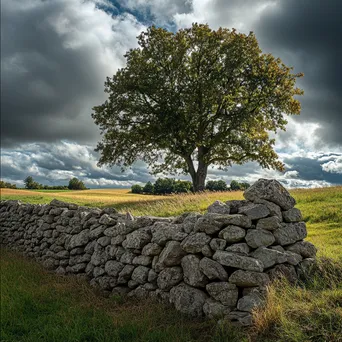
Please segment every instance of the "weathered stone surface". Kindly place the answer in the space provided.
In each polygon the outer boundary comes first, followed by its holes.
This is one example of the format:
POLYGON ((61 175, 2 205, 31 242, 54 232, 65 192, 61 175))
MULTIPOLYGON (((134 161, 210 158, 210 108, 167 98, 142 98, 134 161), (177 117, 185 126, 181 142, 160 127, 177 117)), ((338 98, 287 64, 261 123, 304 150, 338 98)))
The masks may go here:
POLYGON ((268 268, 276 264, 284 263, 288 261, 288 256, 286 253, 280 252, 276 250, 270 249, 267 248, 262 246, 257 249, 253 252, 252 251, 251 256, 261 261, 264 266, 264 268, 268 268))
POLYGON ((220 223, 221 223, 221 227, 225 227, 229 225, 233 225, 245 228, 250 228, 252 224, 251 219, 248 217, 244 215, 237 214, 235 215, 221 215, 215 218, 216 221, 220 223))
POLYGON ((132 279, 133 280, 140 284, 144 284, 147 280, 149 271, 150 269, 144 266, 139 266, 134 269, 134 270, 131 277, 132 279))
POLYGON ((305 223, 303 222, 300 222, 296 223, 283 223, 281 228, 278 229, 273 232, 275 239, 276 242, 282 246, 292 244, 303 239, 307 236, 307 232, 305 223))
POLYGON ((152 262, 152 258, 151 256, 137 255, 132 261, 133 265, 140 265, 147 266, 151 264, 152 262))
POLYGON ((151 241, 151 233, 149 228, 141 228, 127 235, 126 240, 122 241, 122 246, 125 248, 133 248, 131 249, 139 248, 137 249, 142 248, 151 241))
POLYGON ((135 267, 136 266, 130 265, 125 265, 119 274, 118 279, 118 284, 126 284, 130 279, 132 274, 135 267))
POLYGON ((204 292, 198 289, 192 287, 184 283, 181 283, 171 289, 170 294, 170 302, 173 303, 176 309, 181 312, 194 317, 203 316, 203 306, 205 302, 208 297, 204 292))
POLYGON ((294 284, 297 282, 298 278, 294 266, 286 264, 281 264, 277 265, 268 271, 269 278, 272 280, 279 279, 283 277, 285 277, 290 283, 294 284))
POLYGON ((155 243, 147 243, 149 244, 145 245, 143 249, 141 254, 143 255, 150 256, 154 256, 159 255, 163 248, 159 245, 155 243))
POLYGON ((184 232, 183 231, 183 226, 181 225, 172 224, 163 222, 156 222, 151 229, 152 237, 152 238, 151 242, 156 243, 161 246, 165 246, 166 242, 171 240, 176 241, 182 241, 188 234, 184 232))
POLYGON ((190 235, 187 237, 182 241, 181 246, 183 250, 189 253, 197 253, 201 252, 201 250, 211 239, 209 236, 204 233, 196 233, 192 235, 190 235))
POLYGON ((116 259, 120 259, 120 262, 126 264, 132 264, 133 262, 133 260, 136 256, 133 252, 129 251, 125 251, 121 256, 122 257, 116 259))
POLYGON ((164 248, 160 254, 156 268, 160 270, 165 267, 172 266, 176 266, 180 264, 181 263, 181 259, 186 255, 186 253, 182 248, 180 242, 176 241, 169 241, 164 248))
POLYGON ((239 208, 238 211, 239 214, 243 214, 247 216, 252 220, 257 220, 268 216, 270 213, 269 209, 265 205, 261 204, 258 204, 250 203, 246 205, 239 208))
POLYGON ((225 251, 216 251, 213 257, 213 259, 217 261, 222 265, 228 266, 230 267, 239 268, 245 270, 261 272, 263 271, 263 265, 259 260, 249 257, 248 257, 225 251))
POLYGON ((168 291, 173 287, 180 283, 183 279, 183 272, 181 267, 177 266, 173 267, 169 267, 162 270, 159 274, 157 280, 157 284, 160 289, 164 291, 168 291))
POLYGON ((126 224, 122 222, 118 222, 115 226, 112 226, 104 230, 104 235, 111 237, 115 237, 119 235, 126 235, 133 231, 134 229, 135 228, 131 225, 126 225, 126 224))
POLYGON ((233 243, 237 242, 241 240, 245 237, 246 233, 245 229, 232 225, 230 225, 219 232, 219 238, 223 238, 225 240, 229 243, 233 243))
POLYGON ((213 238, 210 242, 210 246, 213 251, 220 250, 224 250, 224 247, 225 249, 227 243, 226 240, 217 238, 213 238))
POLYGON ((248 255, 250 251, 250 247, 245 243, 236 243, 227 247, 225 250, 229 252, 236 253, 244 255, 248 255))
POLYGON ((269 283, 270 279, 268 275, 264 273, 247 271, 240 270, 236 270, 229 278, 229 282, 238 286, 245 287, 265 286, 269 283))
POLYGON ((238 288, 233 284, 226 282, 212 282, 212 283, 207 284, 206 289, 210 296, 224 305, 228 306, 229 307, 235 307, 238 299, 238 288))
POLYGON ((231 310, 231 308, 226 306, 219 302, 211 298, 208 298, 205 303, 203 307, 203 310, 204 314, 210 318, 215 318, 227 315, 231 310))
POLYGON ((79 234, 75 235, 72 236, 68 245, 67 246, 67 250, 69 250, 73 249, 77 247, 85 246, 89 241, 89 229, 88 229, 81 231, 79 234))
POLYGON ((111 238, 106 236, 102 236, 104 237, 100 237, 97 241, 100 245, 104 247, 108 246, 111 242, 111 238))
POLYGON ((247 205, 249 202, 250 201, 242 200, 230 200, 225 202, 228 207, 229 205, 230 210, 230 214, 236 214, 238 213, 238 209, 243 206, 247 205))
POLYGON ((223 202, 218 200, 217 200, 207 208, 208 213, 226 214, 230 214, 230 207, 223 202))
POLYGON ((117 235, 116 237, 112 237, 111 240, 111 244, 114 245, 121 245, 122 243, 126 238, 126 236, 124 235, 117 235))
POLYGON ((256 293, 251 293, 251 294, 243 296, 243 297, 239 299, 237 305, 237 309, 241 311, 252 312, 252 310, 261 306, 264 304, 264 301, 262 297, 256 293))
POLYGON ((183 228, 184 232, 189 234, 190 233, 193 231, 194 231, 195 225, 197 221, 202 215, 198 213, 189 213, 184 219, 182 223, 183 228))
POLYGON ((212 256, 214 253, 212 249, 210 248, 209 244, 207 244, 203 246, 201 250, 201 252, 203 255, 204 256, 208 257, 212 257, 212 256))
POLYGON ((302 260, 303 259, 301 255, 290 251, 286 251, 285 253, 287 257, 287 263, 291 264, 289 265, 294 265, 294 266, 299 264, 302 260))
POLYGON ((286 247, 286 250, 289 251, 299 254, 304 258, 312 258, 316 256, 317 250, 315 246, 311 243, 307 241, 300 241, 286 247))
POLYGON ((273 234, 269 231, 261 229, 255 230, 257 229, 251 229, 247 231, 245 238, 245 239, 248 245, 253 248, 257 248, 263 246, 269 246, 273 244, 276 240, 273 234))
POLYGON ((281 223, 280 219, 276 216, 270 216, 272 217, 268 217, 258 220, 256 227, 256 229, 262 229, 266 230, 273 231, 281 227, 281 223))
POLYGON ((267 200, 276 204, 280 206, 284 210, 288 210, 294 207, 296 203, 294 198, 290 196, 289 192, 276 180, 260 179, 244 192, 244 196, 247 200, 254 201, 258 199, 262 199, 267 200))
POLYGON ((242 326, 249 326, 253 324, 253 321, 251 313, 239 311, 231 311, 227 316, 228 319, 232 321, 232 324, 236 324, 235 323, 242 326))
POLYGON ((291 208, 291 209, 282 212, 283 217, 284 221, 289 223, 292 222, 297 222, 302 221, 302 215, 299 209, 295 208, 291 208))
POLYGON ((228 279, 228 275, 223 266, 219 263, 213 260, 206 257, 205 257, 200 260, 199 267, 202 272, 211 280, 220 279, 218 280, 227 281, 228 279))
POLYGON ((100 219, 99 222, 102 225, 110 226, 114 226, 117 222, 117 221, 118 220, 114 219, 107 214, 103 214, 100 219))
POLYGON ((105 270, 109 276, 117 277, 124 267, 124 265, 118 261, 110 260, 111 261, 107 261, 105 265, 105 270))
POLYGON ((208 282, 209 281, 205 274, 201 271, 200 266, 200 258, 194 255, 187 255, 182 258, 181 265, 183 270, 184 276, 184 282, 188 284, 189 285, 196 287, 205 287, 205 286, 208 282))
POLYGON ((217 233, 221 228, 222 224, 220 222, 216 222, 214 218, 215 218, 217 214, 209 213, 199 218, 196 222, 193 230, 196 232, 204 232, 209 235, 217 233))
POLYGON ((270 216, 277 216, 281 222, 282 220, 282 212, 280 207, 276 204, 272 202, 262 199, 257 199, 253 202, 255 203, 262 204, 266 205, 270 212, 270 216))

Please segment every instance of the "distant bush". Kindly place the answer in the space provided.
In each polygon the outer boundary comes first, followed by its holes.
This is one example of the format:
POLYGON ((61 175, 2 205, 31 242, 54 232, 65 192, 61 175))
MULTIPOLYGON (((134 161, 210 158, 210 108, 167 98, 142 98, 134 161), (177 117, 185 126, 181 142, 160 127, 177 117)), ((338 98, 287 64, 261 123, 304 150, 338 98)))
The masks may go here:
POLYGON ((158 178, 155 183, 154 186, 154 193, 157 194, 170 194, 175 192, 175 180, 170 178, 158 178))
POLYGON ((72 178, 69 182, 68 189, 73 190, 86 190, 86 188, 83 182, 78 179, 76 177, 72 178))
POLYGON ((141 194, 143 193, 143 189, 142 186, 141 186, 137 184, 136 185, 132 185, 131 190, 132 193, 137 194, 141 194))
POLYGON ((3 182, 5 181, 0 180, 0 188, 6 188, 17 189, 17 188, 16 184, 12 184, 8 182, 3 182))
POLYGON ((150 181, 148 182, 147 182, 143 188, 143 193, 148 194, 153 194, 154 192, 154 186, 150 181))
POLYGON ((193 187, 192 182, 188 181, 176 181, 175 184, 175 193, 187 193, 192 191, 193 189, 193 187))
POLYGON ((245 182, 240 183, 235 180, 232 180, 230 184, 230 189, 234 191, 239 190, 245 190, 249 188, 250 186, 250 184, 245 182))
POLYGON ((213 191, 227 191, 228 189, 228 187, 225 181, 221 180, 214 181, 212 180, 213 181, 208 181, 206 185, 206 190, 213 191))

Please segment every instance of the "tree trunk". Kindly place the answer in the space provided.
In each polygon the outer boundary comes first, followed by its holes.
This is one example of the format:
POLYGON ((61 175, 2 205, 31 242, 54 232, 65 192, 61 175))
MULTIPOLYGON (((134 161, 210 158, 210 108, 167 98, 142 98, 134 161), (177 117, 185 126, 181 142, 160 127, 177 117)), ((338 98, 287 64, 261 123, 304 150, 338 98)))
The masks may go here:
POLYGON ((193 186, 193 191, 196 192, 204 191, 205 189, 205 182, 207 174, 208 165, 204 163, 202 158, 201 151, 199 151, 199 162, 197 171, 195 170, 191 156, 189 156, 185 158, 188 166, 190 175, 191 175, 193 186))

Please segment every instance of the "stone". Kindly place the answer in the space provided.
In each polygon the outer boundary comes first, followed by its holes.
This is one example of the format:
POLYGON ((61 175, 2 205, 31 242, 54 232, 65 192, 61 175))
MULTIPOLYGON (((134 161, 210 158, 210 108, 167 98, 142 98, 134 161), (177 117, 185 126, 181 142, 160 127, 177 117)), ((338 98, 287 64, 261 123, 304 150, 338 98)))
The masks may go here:
POLYGON ((210 244, 207 244, 203 246, 201 250, 201 252, 203 255, 204 256, 208 257, 212 257, 213 253, 214 254, 212 250, 209 245, 210 244))
POLYGON ((269 276, 265 273, 246 271, 240 270, 238 270, 231 274, 229 278, 229 282, 236 285, 240 287, 249 287, 264 286, 268 284, 270 280, 269 276))
POLYGON ((68 251, 77 247, 85 246, 89 241, 89 234, 90 230, 88 229, 81 231, 80 233, 72 236, 67 246, 66 246, 68 251))
POLYGON ((227 247, 225 250, 229 252, 236 253, 244 255, 248 255, 250 251, 250 247, 245 243, 236 243, 227 247))
POLYGON ((269 209, 265 205, 261 204, 250 203, 246 205, 239 208, 238 211, 239 214, 243 214, 247 216, 252 220, 256 220, 267 217, 270 213, 269 209))
POLYGON ((263 246, 269 246, 273 244, 276 240, 273 234, 269 231, 261 229, 255 230, 257 229, 251 229, 247 231, 245 238, 245 239, 248 245, 253 248, 257 248, 263 246))
POLYGON ((181 246, 180 242, 176 241, 169 241, 164 248, 160 254, 158 260, 156 267, 156 269, 162 270, 164 267, 175 266, 176 266, 180 264, 182 259, 186 254, 186 253, 181 247, 181 246))
POLYGON ((220 231, 218 236, 219 238, 223 238, 225 240, 229 243, 233 243, 237 242, 241 240, 245 237, 246 233, 245 229, 233 225, 229 225, 229 226, 220 231))
POLYGON ((300 262, 298 269, 297 267, 298 273, 298 277, 300 277, 302 279, 306 279, 310 274, 310 273, 316 264, 316 260, 313 258, 307 258, 300 262))
POLYGON ((238 299, 238 289, 236 285, 226 282, 212 282, 212 283, 207 284, 206 289, 210 296, 224 305, 228 306, 229 307, 235 307, 238 299))
POLYGON ((131 277, 134 281, 140 284, 143 284, 147 282, 148 274, 150 269, 144 266, 139 266, 134 269, 134 270, 131 277))
POLYGON ((116 236, 111 238, 111 244, 114 245, 121 245, 122 243, 126 238, 126 236, 124 235, 118 235, 116 236))
POLYGON ((313 258, 316 256, 317 250, 315 246, 311 243, 307 241, 300 241, 288 246, 286 246, 286 250, 292 252, 299 254, 304 258, 313 258))
POLYGON ((183 228, 184 232, 189 234, 190 233, 193 231, 194 231, 195 225, 197 221, 202 215, 198 213, 189 213, 184 219, 182 223, 183 228))
POLYGON ((141 228, 127 235, 126 240, 123 241, 122 246, 125 248, 131 248, 133 249, 138 248, 138 249, 142 248, 151 241, 151 237, 150 229, 148 228, 141 228))
POLYGON ((231 311, 227 316, 227 317, 231 322, 232 325, 236 324, 242 326, 251 326, 253 323, 253 318, 251 314, 252 313, 247 312, 237 311, 231 311))
POLYGON ((127 286, 129 287, 127 288, 133 289, 137 287, 138 285, 139 287, 139 283, 134 280, 130 279, 132 280, 129 280, 127 286))
POLYGON ((300 210, 296 208, 292 208, 286 211, 283 211, 282 214, 284 221, 289 223, 293 222, 297 222, 302 221, 302 215, 300 210))
POLYGON ((230 214, 236 214, 238 213, 238 209, 243 206, 247 205, 249 202, 250 201, 242 200, 230 200, 225 202, 228 207, 229 205, 230 210, 230 214))
POLYGON ((298 265, 302 260, 303 259, 301 255, 290 251, 286 251, 285 253, 287 257, 287 263, 294 266, 298 265))
POLYGON ((91 257, 91 261, 90 261, 94 266, 98 266, 104 264, 107 260, 107 258, 105 252, 102 250, 98 250, 100 251, 94 251, 94 252, 91 257))
POLYGON ((103 214, 99 220, 98 222, 102 225, 110 226, 114 226, 117 222, 117 221, 118 220, 114 219, 107 214, 103 214))
POLYGON ((152 262, 152 257, 150 256, 139 255, 135 257, 132 262, 134 266, 135 265, 140 265, 147 266, 151 264, 152 262))
POLYGON ((121 297, 122 296, 126 295, 132 290, 127 287, 123 286, 117 286, 112 289, 112 295, 121 297))
POLYGON ((213 251, 220 250, 224 250, 224 247, 225 249, 227 243, 226 240, 217 238, 213 238, 210 242, 210 246, 213 251))
POLYGON ((248 295, 246 295, 239 299, 237 305, 237 309, 241 311, 251 312, 255 309, 263 305, 264 304, 264 300, 263 299, 259 294, 255 293, 251 293, 248 295))
POLYGON ((259 220, 258 221, 256 225, 256 229, 261 229, 266 230, 273 231, 281 227, 281 223, 280 219, 276 216, 273 216, 269 217, 263 218, 259 220))
POLYGON ((223 202, 218 200, 217 200, 207 208, 208 213, 226 214, 230 214, 230 207, 223 202))
POLYGON ((150 283, 154 283, 156 280, 157 282, 158 274, 152 269, 150 269, 148 276, 148 282, 150 283))
POLYGON ((143 247, 141 254, 143 255, 150 256, 154 256, 159 255, 163 248, 159 245, 155 243, 149 243, 143 247))
POLYGON ((198 317, 203 315, 203 306, 208 297, 204 292, 196 288, 190 286, 184 283, 182 283, 170 289, 170 302, 174 304, 175 308, 179 311, 190 316, 198 317))
POLYGON ((262 272, 264 267, 262 263, 258 260, 250 257, 244 256, 234 253, 223 251, 216 251, 213 257, 213 259, 217 261, 222 265, 251 271, 262 272))
POLYGON ((110 260, 111 261, 107 261, 105 265, 105 270, 109 276, 116 277, 117 277, 124 267, 124 265, 118 261, 110 260))
POLYGON ((107 236, 102 236, 104 237, 99 237, 101 238, 97 239, 98 244, 99 244, 104 247, 108 246, 111 242, 111 238, 107 236))
POLYGON ((231 310, 230 308, 215 300, 211 298, 208 298, 205 303, 203 307, 203 310, 204 314, 210 318, 215 318, 224 316, 228 314, 231 310))
POLYGON ((295 198, 291 197, 289 193, 277 180, 260 179, 256 182, 244 192, 244 197, 250 201, 254 201, 258 199, 262 199, 267 200, 276 204, 280 206, 284 210, 288 210, 294 207, 296 203, 295 198))
POLYGON ((300 222, 296 223, 283 223, 281 228, 278 229, 273 232, 275 239, 276 242, 282 246, 292 244, 303 239, 307 236, 307 232, 305 223, 303 222, 300 222))
POLYGON ((257 199, 253 202, 255 203, 262 204, 266 205, 270 212, 270 216, 277 216, 281 222, 282 220, 282 212, 280 207, 276 204, 266 200, 262 199, 257 199))
POLYGON ((136 256, 135 254, 130 251, 127 251, 127 250, 121 255, 120 260, 120 262, 126 264, 132 264, 133 260, 136 256))
POLYGON ((282 246, 278 245, 274 245, 276 246, 269 246, 270 249, 280 251, 278 252, 283 252, 284 254, 285 250, 282 246))
POLYGON ((180 283, 183 279, 183 272, 181 267, 177 266, 173 267, 169 267, 162 270, 159 274, 157 280, 157 284, 160 289, 164 291, 169 291, 173 287, 180 283))
POLYGON ((252 251, 251 256, 259 260, 263 263, 264 267, 264 268, 268 268, 276 264, 284 263, 288 261, 288 257, 284 252, 280 252, 276 250, 270 249, 267 248, 262 246, 257 249, 253 252, 252 251))
POLYGON ((211 216, 210 213, 199 218, 196 222, 193 229, 196 232, 204 232, 209 235, 217 233, 221 228, 222 224, 212 219, 212 214, 211 216))
POLYGON ((115 237, 119 235, 126 235, 130 233, 134 230, 134 227, 131 225, 126 225, 126 224, 122 222, 118 222, 115 226, 108 227, 108 228, 104 230, 104 235, 111 237, 115 237))
POLYGON ((187 237, 182 241, 181 246, 183 250, 189 253, 197 253, 201 252, 202 247, 206 245, 211 239, 209 236, 204 233, 196 233, 192 235, 190 235, 187 237))
POLYGON ((237 215, 220 215, 215 218, 215 220, 221 224, 221 228, 225 227, 229 225, 233 225, 238 226, 244 228, 250 228, 252 225, 251 219, 247 216, 239 214, 235 214, 237 215))
POLYGON ((130 265, 125 265, 119 274, 118 279, 118 284, 126 284, 130 279, 132 274, 135 267, 136 266, 130 265))
POLYGON ((101 276, 104 275, 105 271, 102 267, 94 267, 93 272, 93 276, 96 278, 101 276))
POLYGON ((227 281, 228 279, 228 275, 226 271, 223 266, 219 263, 213 260, 206 257, 205 257, 200 260, 199 267, 202 272, 211 280, 220 279, 218 280, 227 281))
POLYGON ((183 270, 184 278, 184 282, 188 284, 189 285, 196 287, 204 287, 208 283, 208 279, 205 274, 201 271, 199 264, 200 264, 200 258, 194 255, 187 255, 182 258, 181 265, 183 270))
POLYGON ((166 222, 156 222, 151 229, 152 237, 151 242, 156 243, 161 246, 165 246, 166 243, 171 240, 176 241, 182 241, 188 234, 182 231, 183 228, 182 225, 171 224, 166 222))
POLYGON ((294 266, 286 264, 279 264, 272 268, 268 271, 269 278, 273 281, 274 280, 283 278, 288 279, 289 283, 294 284, 297 282, 298 278, 294 266))

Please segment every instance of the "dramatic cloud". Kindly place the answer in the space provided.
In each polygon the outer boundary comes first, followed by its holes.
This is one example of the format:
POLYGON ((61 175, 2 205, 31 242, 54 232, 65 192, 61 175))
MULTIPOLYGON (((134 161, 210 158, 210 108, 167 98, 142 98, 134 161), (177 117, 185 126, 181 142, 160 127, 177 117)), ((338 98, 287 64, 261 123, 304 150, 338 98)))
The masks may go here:
POLYGON ((93 147, 100 138, 98 130, 90 116, 93 106, 102 103, 106 98, 103 84, 107 76, 113 75, 125 62, 123 55, 129 49, 136 46, 136 36, 151 23, 173 30, 190 26, 192 22, 208 23, 213 29, 222 26, 230 28, 234 27, 245 33, 254 30, 263 50, 278 56, 287 64, 293 66, 295 72, 305 72, 305 77, 299 80, 299 86, 305 90, 305 95, 301 98, 302 115, 288 118, 287 131, 275 134, 277 152, 287 168, 285 173, 263 169, 254 163, 231 167, 226 171, 214 168, 209 171, 208 179, 223 179, 229 182, 233 179, 252 182, 261 177, 275 177, 290 187, 312 187, 342 184, 342 92, 341 71, 342 49, 339 41, 342 34, 342 26, 340 18, 342 11, 342 0, 321 1, 273 0, 58 0, 52 1, 34 0, 3 0, 1 6, 1 142, 2 146, 1 167, 1 178, 19 184, 28 174, 32 175, 36 181, 48 184, 66 184, 71 177, 78 177, 91 187, 129 186, 137 181, 142 183, 153 179, 144 163, 138 162, 122 174, 119 168, 97 167, 98 156, 93 147))

